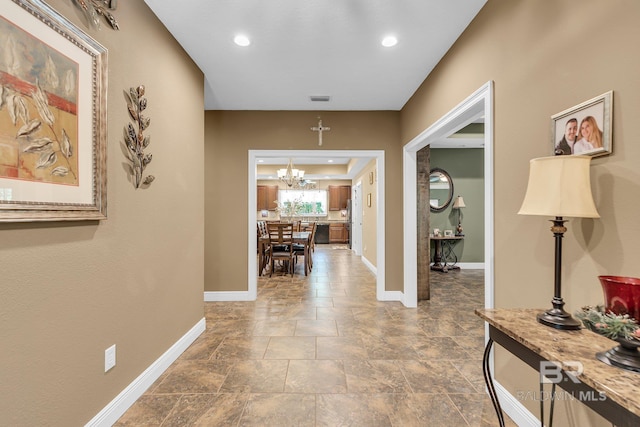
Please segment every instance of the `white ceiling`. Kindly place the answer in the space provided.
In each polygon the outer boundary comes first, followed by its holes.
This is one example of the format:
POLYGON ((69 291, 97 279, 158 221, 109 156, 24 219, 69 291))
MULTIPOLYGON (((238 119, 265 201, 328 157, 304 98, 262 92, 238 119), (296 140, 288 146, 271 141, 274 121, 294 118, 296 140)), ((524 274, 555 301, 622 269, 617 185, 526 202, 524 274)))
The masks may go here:
POLYGON ((205 110, 400 110, 487 1, 485 0, 150 0, 144 0, 205 74, 205 110), (234 44, 233 37, 241 32, 252 40, 251 45, 243 48, 234 44), (398 40, 396 47, 386 48, 380 45, 383 36, 394 34, 398 40), (326 95, 331 97, 330 102, 311 102, 309 96, 326 95))

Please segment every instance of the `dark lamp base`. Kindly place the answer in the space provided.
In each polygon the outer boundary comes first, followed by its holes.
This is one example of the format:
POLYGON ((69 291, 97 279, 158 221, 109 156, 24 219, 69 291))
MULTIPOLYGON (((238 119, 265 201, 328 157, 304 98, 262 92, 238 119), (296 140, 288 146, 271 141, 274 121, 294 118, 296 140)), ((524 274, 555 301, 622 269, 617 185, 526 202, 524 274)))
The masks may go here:
POLYGON ((565 330, 577 330, 581 329, 581 322, 572 317, 571 315, 563 310, 559 310, 554 308, 542 313, 537 314, 537 319, 539 323, 558 329, 565 330))

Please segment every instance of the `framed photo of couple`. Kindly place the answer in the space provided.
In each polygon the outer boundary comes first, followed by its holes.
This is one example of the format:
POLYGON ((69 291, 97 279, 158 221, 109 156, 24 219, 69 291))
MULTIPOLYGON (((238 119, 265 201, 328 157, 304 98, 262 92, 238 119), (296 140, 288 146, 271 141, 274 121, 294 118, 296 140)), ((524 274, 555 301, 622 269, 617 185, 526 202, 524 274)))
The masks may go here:
POLYGON ((613 90, 603 94, 552 116, 551 121, 552 148, 554 155, 582 155, 599 156, 611 154, 612 150, 612 112, 613 90))

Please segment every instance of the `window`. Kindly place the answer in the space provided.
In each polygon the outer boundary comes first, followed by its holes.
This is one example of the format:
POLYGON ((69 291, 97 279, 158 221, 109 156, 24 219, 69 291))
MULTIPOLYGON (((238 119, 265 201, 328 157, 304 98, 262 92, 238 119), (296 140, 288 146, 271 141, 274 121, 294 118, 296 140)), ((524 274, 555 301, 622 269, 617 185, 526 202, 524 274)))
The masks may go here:
POLYGON ((327 190, 279 190, 279 210, 281 216, 327 216, 327 190))

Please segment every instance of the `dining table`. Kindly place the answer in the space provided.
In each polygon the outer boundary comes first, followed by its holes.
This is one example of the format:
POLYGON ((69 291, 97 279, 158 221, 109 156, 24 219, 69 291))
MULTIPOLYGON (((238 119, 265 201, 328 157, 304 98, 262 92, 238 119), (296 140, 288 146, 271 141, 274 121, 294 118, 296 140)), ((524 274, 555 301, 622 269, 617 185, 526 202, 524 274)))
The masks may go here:
MULTIPOLYGON (((311 245, 311 231, 301 231, 297 232, 293 231, 293 239, 294 243, 304 245, 304 270, 305 276, 307 276, 311 265, 310 259, 311 253, 310 249, 311 245)), ((269 243, 269 234, 265 234, 259 237, 259 260, 258 264, 259 272, 259 276, 261 276, 267 264, 267 257, 265 257, 265 250, 269 243)))

